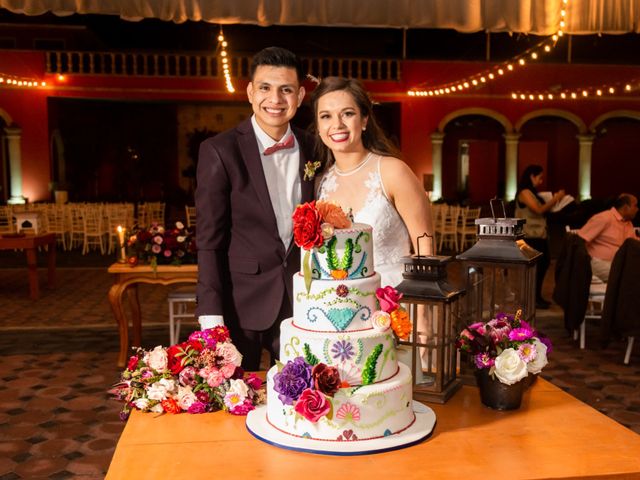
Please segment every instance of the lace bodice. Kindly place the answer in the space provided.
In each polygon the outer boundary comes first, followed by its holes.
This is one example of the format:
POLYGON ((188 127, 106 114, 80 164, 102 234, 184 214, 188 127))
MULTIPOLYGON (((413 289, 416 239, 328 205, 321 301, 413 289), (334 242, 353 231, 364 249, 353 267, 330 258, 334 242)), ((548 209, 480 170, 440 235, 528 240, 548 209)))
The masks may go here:
POLYGON ((371 154, 365 161, 361 168, 349 174, 340 174, 334 165, 325 173, 319 184, 317 199, 322 200, 333 201, 337 203, 347 212, 351 209, 355 223, 369 224, 373 227, 374 251, 374 269, 382 276, 382 286, 389 285, 395 286, 402 281, 403 264, 401 260, 403 256, 410 255, 410 238, 406 227, 398 212, 387 196, 382 183, 380 171, 381 156, 371 154))

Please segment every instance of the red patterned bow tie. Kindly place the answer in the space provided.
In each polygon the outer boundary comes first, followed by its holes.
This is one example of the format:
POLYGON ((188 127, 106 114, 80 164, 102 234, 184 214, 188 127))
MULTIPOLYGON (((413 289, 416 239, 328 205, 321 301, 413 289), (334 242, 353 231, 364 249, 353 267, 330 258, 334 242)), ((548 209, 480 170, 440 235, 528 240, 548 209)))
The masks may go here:
POLYGON ((283 141, 277 143, 272 146, 265 149, 263 153, 265 155, 270 155, 280 150, 292 148, 294 145, 294 137, 292 133, 291 135, 283 141))

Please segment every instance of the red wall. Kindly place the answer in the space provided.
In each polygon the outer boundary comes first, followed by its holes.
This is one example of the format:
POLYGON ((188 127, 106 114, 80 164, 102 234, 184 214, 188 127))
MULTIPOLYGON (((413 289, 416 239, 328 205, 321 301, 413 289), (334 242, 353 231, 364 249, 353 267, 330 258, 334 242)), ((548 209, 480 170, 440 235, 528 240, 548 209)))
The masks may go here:
MULTIPOLYGON (((588 83, 594 85, 640 77, 640 67, 587 65, 532 64, 479 90, 443 97, 410 97, 405 93, 409 88, 423 84, 435 85, 482 71, 486 67, 484 63, 404 61, 401 82, 364 82, 376 101, 383 102, 399 102, 401 106, 401 146, 406 160, 419 177, 432 171, 430 136, 447 115, 458 110, 484 108, 500 113, 514 126, 526 114, 542 109, 557 109, 576 115, 588 126, 602 114, 617 110, 640 111, 640 98, 636 95, 618 95, 613 97, 580 101, 554 101, 534 102, 513 100, 510 95, 511 89, 546 89, 552 86, 575 87, 588 83)), ((0 106, 23 131, 23 169, 25 194, 32 200, 48 198, 47 186, 51 171, 48 148, 47 97, 107 98, 131 101, 162 100, 177 102, 184 100, 212 101, 217 100, 246 102, 245 88, 246 80, 235 80, 236 94, 228 95, 221 81, 207 79, 99 77, 73 75, 60 82, 51 77, 45 77, 51 86, 44 90, 21 90, 0 86, 0 106)), ((549 155, 561 163, 549 165, 549 174, 553 173, 553 184, 573 190, 577 185, 576 173, 577 155, 575 133, 566 121, 568 127, 555 132, 556 143, 549 148, 549 155)), ((0 62, 0 72, 18 75, 43 77, 44 55, 39 52, 3 52, 0 62)), ((627 171, 637 152, 637 145, 622 138, 640 138, 640 129, 634 124, 618 133, 620 140, 615 143, 616 155, 623 163, 619 170, 627 171)), ((618 177, 616 170, 598 167, 593 177, 593 194, 606 194, 618 177)))

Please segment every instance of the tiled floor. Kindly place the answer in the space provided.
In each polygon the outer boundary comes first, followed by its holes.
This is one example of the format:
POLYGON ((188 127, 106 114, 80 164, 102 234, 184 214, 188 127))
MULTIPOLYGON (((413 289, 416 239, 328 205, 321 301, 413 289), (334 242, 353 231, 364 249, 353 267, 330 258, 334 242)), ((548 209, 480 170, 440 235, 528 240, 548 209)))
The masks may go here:
MULTIPOLYGON (((0 390, 0 480, 35 478, 63 479, 68 478, 94 479, 103 478, 124 425, 118 418, 120 404, 108 398, 107 390, 117 380, 119 371, 115 364, 118 350, 117 332, 106 297, 111 281, 105 268, 60 268, 57 290, 43 290, 42 298, 35 302, 29 300, 25 269, 0 268, 0 390)), ((613 342, 605 351, 597 348, 597 321, 587 327, 587 349, 581 351, 563 329, 561 311, 556 307, 539 315, 538 326, 554 341, 554 350, 543 376, 583 401, 640 434, 640 346, 635 349, 630 366, 622 365, 625 342, 613 342)), ((140 298, 143 305, 143 340, 146 347, 168 343, 166 287, 141 285, 140 298)))

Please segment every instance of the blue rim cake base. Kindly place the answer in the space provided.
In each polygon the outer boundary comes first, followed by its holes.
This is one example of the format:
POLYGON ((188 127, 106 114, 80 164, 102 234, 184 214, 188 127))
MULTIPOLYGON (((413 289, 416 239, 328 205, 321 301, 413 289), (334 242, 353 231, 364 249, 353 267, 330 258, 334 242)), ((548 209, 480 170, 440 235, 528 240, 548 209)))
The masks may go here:
POLYGON ((431 436, 436 424, 436 416, 432 409, 414 400, 413 407, 416 418, 415 423, 399 434, 368 440, 336 442, 302 438, 284 433, 272 427, 267 420, 267 409, 266 405, 261 406, 252 411, 247 415, 246 426, 249 432, 258 439, 268 444, 295 451, 318 454, 344 456, 362 455, 380 453, 409 447, 418 444, 431 436))

